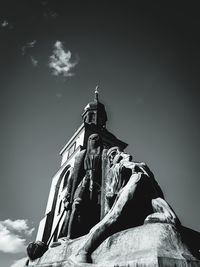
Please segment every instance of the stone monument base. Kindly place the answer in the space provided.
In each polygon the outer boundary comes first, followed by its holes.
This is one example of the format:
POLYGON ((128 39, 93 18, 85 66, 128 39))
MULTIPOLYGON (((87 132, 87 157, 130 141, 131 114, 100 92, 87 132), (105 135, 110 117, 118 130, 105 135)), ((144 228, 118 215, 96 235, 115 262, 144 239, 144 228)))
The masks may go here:
POLYGON ((173 266, 188 267, 186 266, 195 267, 200 266, 200 261, 192 255, 187 246, 183 242, 180 234, 173 225, 162 223, 152 223, 129 229, 116 233, 105 240, 91 255, 92 263, 75 263, 67 259, 73 254, 75 254, 80 246, 84 241, 85 237, 78 238, 74 240, 59 239, 59 242, 53 243, 46 253, 41 258, 28 264, 32 266, 43 267, 137 267, 148 267, 159 266, 169 267, 173 266))

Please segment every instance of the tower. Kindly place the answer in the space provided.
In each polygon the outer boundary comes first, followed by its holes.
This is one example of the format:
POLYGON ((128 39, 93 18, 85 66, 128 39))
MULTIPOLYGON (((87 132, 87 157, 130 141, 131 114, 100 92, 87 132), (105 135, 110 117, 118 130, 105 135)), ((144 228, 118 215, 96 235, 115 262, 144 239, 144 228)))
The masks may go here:
MULTIPOLYGON (((95 133, 99 135, 102 140, 104 150, 105 149, 109 149, 110 147, 117 146, 123 151, 127 146, 127 144, 117 138, 110 132, 106 128, 107 115, 106 113, 105 106, 99 101, 99 97, 97 88, 96 86, 94 100, 87 104, 83 111, 82 118, 83 122, 78 129, 73 135, 60 152, 61 160, 61 165, 56 174, 52 177, 52 181, 46 208, 45 214, 43 218, 40 222, 36 239, 42 241, 46 243, 53 234, 53 241, 57 240, 61 229, 62 219, 59 224, 56 230, 56 225, 57 225, 61 215, 64 208, 63 199, 66 193, 67 181, 71 174, 75 164, 76 157, 80 152, 86 148, 88 139, 90 135, 95 133)), ((101 219, 104 214, 103 206, 101 208, 101 219)), ((104 175, 102 172, 102 186, 104 183, 104 175)), ((103 199, 103 191, 101 197, 103 199)))

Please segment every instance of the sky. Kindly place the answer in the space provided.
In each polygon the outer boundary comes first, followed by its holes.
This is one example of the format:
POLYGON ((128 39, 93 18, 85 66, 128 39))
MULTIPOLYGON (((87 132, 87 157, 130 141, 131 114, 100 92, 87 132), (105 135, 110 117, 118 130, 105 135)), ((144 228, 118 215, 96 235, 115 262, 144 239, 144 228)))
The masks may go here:
POLYGON ((200 131, 199 119, 200 49, 200 22, 198 1, 183 2, 175 1, 122 1, 88 0, 80 1, 57 0, 19 1, 1 0, 0 5, 0 119, 1 126, 0 137, 0 167, 1 171, 0 204, 0 266, 4 267, 17 266, 17 260, 26 256, 25 248, 30 241, 35 239, 39 222, 44 215, 52 177, 59 168, 61 161, 59 152, 82 122, 81 115, 85 106, 93 99, 95 86, 99 84, 99 99, 105 106, 108 117, 107 129, 129 145, 126 151, 134 156, 134 160, 146 162, 153 172, 163 191, 166 199, 173 208, 184 226, 200 232, 199 195, 199 169, 200 131))

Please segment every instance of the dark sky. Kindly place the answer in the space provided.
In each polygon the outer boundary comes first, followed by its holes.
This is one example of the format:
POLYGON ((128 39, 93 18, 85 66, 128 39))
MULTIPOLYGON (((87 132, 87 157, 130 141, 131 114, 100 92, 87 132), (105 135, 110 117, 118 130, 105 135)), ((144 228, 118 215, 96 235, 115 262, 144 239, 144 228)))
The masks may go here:
MULTIPOLYGON (((151 169, 164 192, 166 199, 176 212, 184 226, 200 231, 199 198, 199 173, 200 127, 199 123, 200 45, 200 20, 198 2, 164 1, 96 1, 79 0, 35 1, 26 0, 16 1, 6 1, 0 2, 0 93, 0 120, 1 124, 0 139, 0 167, 1 171, 0 204, 0 220, 27 219, 30 226, 37 227, 45 211, 52 176, 59 169, 60 161, 59 152, 81 123, 81 116, 84 106, 93 99, 94 87, 99 84, 100 101, 104 103, 108 114, 107 128, 118 137, 129 144, 127 151, 137 160, 146 162, 151 169), (62 74, 54 75, 49 67, 50 56, 53 52, 53 47, 58 40, 63 43, 63 49, 72 53, 71 61, 78 63, 72 70, 73 76, 65 78, 62 74)), ((9 267, 13 258, 20 258, 21 254, 11 255, 0 251, 0 266, 9 267)), ((30 239, 35 239, 36 229, 30 239)))

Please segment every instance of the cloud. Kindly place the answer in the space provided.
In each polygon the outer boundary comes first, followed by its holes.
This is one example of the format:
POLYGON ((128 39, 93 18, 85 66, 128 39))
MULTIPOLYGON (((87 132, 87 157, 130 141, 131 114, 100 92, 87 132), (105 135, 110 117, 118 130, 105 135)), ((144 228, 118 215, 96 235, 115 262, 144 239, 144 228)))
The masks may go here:
POLYGON ((13 26, 8 20, 4 19, 5 20, 1 20, 0 25, 2 28, 14 29, 13 28, 13 26))
POLYGON ((29 42, 28 42, 23 46, 22 46, 21 50, 22 48, 22 55, 25 55, 27 50, 28 49, 33 48, 37 42, 38 41, 34 40, 29 42))
POLYGON ((11 266, 9 267, 24 267, 25 266, 28 259, 26 258, 21 258, 23 259, 15 260, 11 266))
POLYGON ((30 56, 31 62, 34 67, 37 67, 39 62, 39 61, 32 56, 30 56))
POLYGON ((7 253, 17 253, 21 252, 25 250, 25 242, 26 240, 15 234, 10 232, 7 228, 1 225, 0 226, 0 251, 7 253))
POLYGON ((49 1, 43 0, 45 1, 41 1, 41 5, 42 5, 44 10, 43 15, 46 19, 56 19, 58 17, 58 13, 53 10, 53 9, 49 7, 49 1))
POLYGON ((27 220, 21 219, 13 220, 15 221, 8 219, 7 219, 3 221, 0 221, 0 224, 4 225, 6 227, 10 230, 14 230, 18 232, 23 232, 27 235, 31 235, 34 229, 35 228, 29 229, 28 222, 27 220))
POLYGON ((9 219, 2 221, 0 221, 0 251, 4 252, 5 253, 15 253, 24 252, 26 247, 26 241, 25 237, 31 235, 34 230, 34 228, 30 229, 29 228, 27 224, 27 220, 15 220, 13 221, 9 219))
POLYGON ((53 75, 58 76, 58 75, 62 75, 65 77, 70 77, 74 75, 71 71, 78 63, 78 60, 77 60, 73 62, 72 61, 71 59, 72 55, 70 51, 65 52, 64 48, 63 47, 63 43, 60 41, 56 41, 56 42, 54 45, 53 53, 50 57, 49 63, 49 67, 53 70, 53 75))
POLYGON ((9 25, 8 21, 4 20, 1 24, 2 27, 7 27, 9 25))
POLYGON ((44 13, 44 17, 48 19, 48 18, 52 19, 56 19, 58 17, 58 13, 55 12, 49 9, 45 12, 44 13))
MULTIPOLYGON (((23 47, 22 45, 21 51, 22 49, 22 54, 24 57, 27 53, 28 55, 27 51, 35 47, 35 46, 37 42, 36 40, 32 40, 34 41, 27 42, 23 47)), ((34 56, 30 55, 30 54, 29 52, 30 58, 30 60, 33 66, 36 67, 38 66, 39 62, 34 56)))

